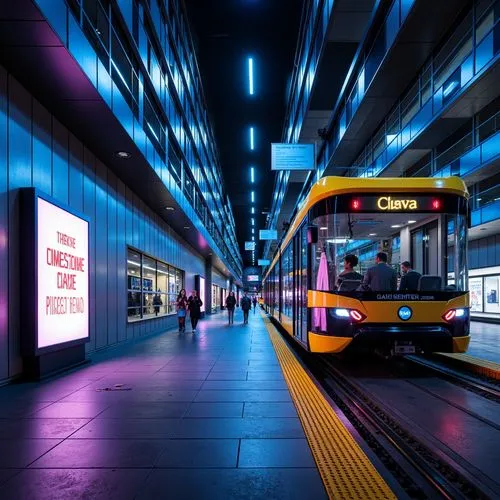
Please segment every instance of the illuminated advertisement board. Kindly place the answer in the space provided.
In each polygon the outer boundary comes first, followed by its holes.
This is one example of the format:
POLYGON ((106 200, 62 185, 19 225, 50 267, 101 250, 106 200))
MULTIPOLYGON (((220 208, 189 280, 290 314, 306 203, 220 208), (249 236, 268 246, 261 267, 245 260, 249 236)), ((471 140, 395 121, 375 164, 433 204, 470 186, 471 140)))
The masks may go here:
POLYGON ((249 241, 245 242, 245 250, 248 251, 254 251, 256 246, 255 242, 247 242, 249 241))
POLYGON ((86 339, 89 335, 89 236, 89 225, 87 221, 76 216, 41 198, 37 198, 37 225, 38 229, 37 250, 38 304, 37 308, 38 320, 38 349, 80 339, 86 339))
POLYGON ((247 275, 247 281, 250 282, 258 282, 259 280, 259 275, 247 275))
POLYGON ((261 266, 266 266, 270 265, 270 260, 268 259, 258 259, 258 265, 261 266))
POLYGON ((198 293, 198 295, 203 303, 203 304, 200 309, 200 310, 203 314, 205 311, 205 278, 200 275, 196 275, 195 278, 195 288, 198 293))
POLYGON ((90 333, 89 324, 89 278, 90 274, 89 251, 89 218, 58 202, 34 189, 23 189, 22 194, 21 223, 22 244, 21 249, 21 278, 24 282, 33 284, 23 298, 23 314, 21 318, 23 353, 28 356, 40 357, 51 351, 61 350, 82 344, 89 340, 90 333))

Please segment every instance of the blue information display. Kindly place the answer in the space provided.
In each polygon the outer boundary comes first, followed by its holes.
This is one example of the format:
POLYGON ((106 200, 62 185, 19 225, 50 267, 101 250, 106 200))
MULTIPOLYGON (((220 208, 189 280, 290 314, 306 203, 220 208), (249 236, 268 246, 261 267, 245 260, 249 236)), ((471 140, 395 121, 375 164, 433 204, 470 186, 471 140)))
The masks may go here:
POLYGON ((260 230, 259 233, 259 239, 262 240, 276 240, 277 238, 277 230, 260 230))
POLYGON ((247 242, 249 241, 245 242, 245 250, 248 251, 254 251, 255 249, 255 242, 247 242))
POLYGON ((315 158, 314 152, 315 148, 314 144, 298 144, 276 143, 272 143, 271 160, 272 170, 305 170, 307 171, 315 169, 315 158))
POLYGON ((270 264, 270 260, 268 259, 258 259, 258 265, 261 266, 268 266, 270 264))

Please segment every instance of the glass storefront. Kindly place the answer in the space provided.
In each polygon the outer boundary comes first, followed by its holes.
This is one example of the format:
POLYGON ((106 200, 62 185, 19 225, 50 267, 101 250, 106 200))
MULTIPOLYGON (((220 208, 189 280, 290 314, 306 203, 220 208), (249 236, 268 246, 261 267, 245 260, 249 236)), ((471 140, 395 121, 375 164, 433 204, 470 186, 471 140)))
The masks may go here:
POLYGON ((471 314, 473 318, 491 318, 500 319, 500 267, 495 267, 470 270, 469 285, 471 305, 471 314))
POLYGON ((135 250, 129 247, 127 258, 128 315, 127 313, 128 322, 154 318, 171 314, 175 314, 177 294, 184 285, 184 273, 180 270, 135 250))

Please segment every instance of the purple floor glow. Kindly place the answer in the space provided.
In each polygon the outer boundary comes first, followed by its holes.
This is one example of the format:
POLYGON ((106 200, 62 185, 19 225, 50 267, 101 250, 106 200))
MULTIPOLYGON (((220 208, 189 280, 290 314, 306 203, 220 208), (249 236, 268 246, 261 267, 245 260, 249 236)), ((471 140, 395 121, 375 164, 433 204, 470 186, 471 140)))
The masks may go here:
POLYGON ((201 322, 197 334, 169 332, 93 355, 90 365, 44 382, 12 385, 0 389, 0 499, 38 499, 227 498, 326 498, 323 486, 264 324, 259 314, 250 314, 250 325, 242 325, 242 313, 237 312, 234 326, 227 326, 225 315, 219 314, 201 322))

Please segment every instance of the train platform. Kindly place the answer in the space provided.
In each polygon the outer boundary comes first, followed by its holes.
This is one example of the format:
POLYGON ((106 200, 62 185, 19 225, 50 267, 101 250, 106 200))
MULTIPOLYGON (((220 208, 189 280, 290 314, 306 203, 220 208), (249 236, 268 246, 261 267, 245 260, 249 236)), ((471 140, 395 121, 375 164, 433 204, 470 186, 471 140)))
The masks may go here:
POLYGON ((471 338, 467 354, 447 354, 439 353, 439 356, 449 363, 455 365, 460 369, 474 373, 491 379, 500 380, 500 347, 499 343, 500 329, 500 325, 475 321, 471 321, 471 338))
MULTIPOLYGON (((332 496, 325 484, 325 457, 305 431, 318 416, 296 398, 312 397, 320 417, 330 417, 324 407, 329 405, 299 371, 300 366, 281 339, 270 337, 268 320, 259 314, 251 315, 249 324, 243 326, 241 312, 237 312, 234 326, 228 327, 225 315, 218 314, 201 321, 197 334, 168 332, 94 354, 90 364, 40 383, 13 384, 0 389, 0 499, 93 498, 323 498, 332 496), (288 387, 286 376, 295 376, 299 384, 288 387), (312 453, 310 443, 317 448, 312 453)), ((344 462, 337 461, 337 467, 356 472, 350 480, 362 481, 365 472, 376 482, 374 497, 386 498, 390 491, 339 419, 335 416, 328 425, 334 440, 329 446, 344 462)), ((344 488, 351 488, 348 477, 344 488)))
POLYGON ((500 364, 500 324, 487 323, 476 321, 471 321, 471 339, 468 352, 470 355, 483 360, 500 364))

